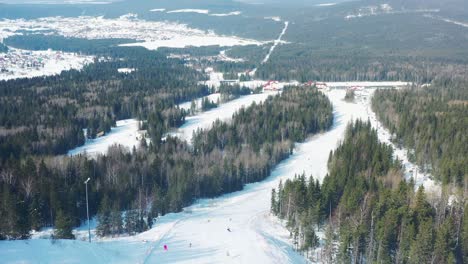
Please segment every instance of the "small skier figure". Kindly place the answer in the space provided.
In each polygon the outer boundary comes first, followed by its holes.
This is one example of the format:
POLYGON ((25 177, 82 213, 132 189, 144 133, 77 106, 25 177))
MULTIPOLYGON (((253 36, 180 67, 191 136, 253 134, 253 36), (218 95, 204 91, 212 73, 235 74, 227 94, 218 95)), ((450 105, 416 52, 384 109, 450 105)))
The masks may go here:
POLYGON ((167 245, 164 245, 164 250, 167 251, 168 249, 167 245))
POLYGON ((189 245, 190 249, 192 247, 192 243, 190 243, 189 245))
POLYGON ((231 232, 231 230, 228 226, 227 231, 231 232))

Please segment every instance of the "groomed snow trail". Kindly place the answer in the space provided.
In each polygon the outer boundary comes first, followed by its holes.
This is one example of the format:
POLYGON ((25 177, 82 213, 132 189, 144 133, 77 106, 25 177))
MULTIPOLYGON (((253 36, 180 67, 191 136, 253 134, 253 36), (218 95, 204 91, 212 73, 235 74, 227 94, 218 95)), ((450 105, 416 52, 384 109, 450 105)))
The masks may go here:
POLYGON ((261 63, 261 64, 265 64, 269 59, 274 50, 281 42, 282 38, 286 32, 289 25, 289 21, 285 21, 284 23, 284 27, 278 38, 278 39, 275 40, 273 45, 270 49, 269 53, 266 55, 264 59, 261 63))
POLYGON ((222 196, 215 199, 204 199, 185 209, 186 213, 179 213, 180 217, 174 225, 158 239, 144 263, 291 263, 303 263, 307 261, 293 250, 289 241, 289 233, 269 215, 271 189, 277 187, 280 180, 286 180, 304 172, 308 175, 313 175, 321 179, 325 176, 327 169, 326 165, 329 151, 334 149, 343 136, 347 123, 354 118, 363 118, 366 114, 364 108, 360 105, 347 103, 341 100, 345 94, 344 90, 333 90, 328 93, 334 105, 334 112, 335 120, 332 129, 324 133, 314 136, 305 142, 297 145, 295 152, 292 156, 278 165, 273 171, 270 177, 261 182, 247 185, 244 190, 222 196), (164 252, 163 245, 168 245, 169 250, 164 252))
MULTIPOLYGON (((274 42, 272 46, 269 51, 265 57, 262 61, 261 64, 265 64, 269 59, 271 55, 275 49, 281 42, 283 37, 287 30, 289 25, 289 21, 285 21, 284 23, 284 27, 277 39, 274 42)), ((250 77, 251 76, 254 76, 257 70, 257 68, 254 69, 249 72, 250 77)), ((280 19, 279 21, 281 21, 280 19)))
MULTIPOLYGON (((27 241, 0 241, 0 254, 5 263, 15 262, 34 263, 39 259, 45 263, 65 262, 76 263, 279 263, 307 263, 306 259, 294 251, 289 237, 289 233, 277 219, 269 215, 271 188, 277 188, 280 180, 285 180, 303 172, 308 176, 312 175, 321 181, 327 172, 327 161, 329 152, 335 149, 343 137, 347 124, 354 119, 360 118, 364 120, 370 119, 373 125, 381 127, 369 109, 369 100, 372 90, 364 90, 361 98, 356 104, 343 101, 345 90, 330 90, 327 94, 334 106, 334 125, 329 131, 313 136, 303 143, 297 144, 294 154, 276 167, 268 178, 261 182, 247 185, 242 191, 224 195, 214 199, 203 199, 186 208, 180 213, 171 213, 159 218, 152 229, 132 237, 106 238, 90 244, 81 240, 71 241, 60 240, 54 246, 49 240, 35 239, 27 241), (168 246, 167 252, 163 248, 164 244, 168 246)), ((379 127, 379 138, 384 141, 387 136, 379 127)))

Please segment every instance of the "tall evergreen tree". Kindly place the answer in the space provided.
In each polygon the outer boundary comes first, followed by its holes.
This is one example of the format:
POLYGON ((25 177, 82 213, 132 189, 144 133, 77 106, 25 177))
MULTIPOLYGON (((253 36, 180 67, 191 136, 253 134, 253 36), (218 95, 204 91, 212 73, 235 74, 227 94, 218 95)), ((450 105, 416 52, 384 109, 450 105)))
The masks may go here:
POLYGON ((58 210, 57 213, 55 221, 54 233, 53 235, 54 239, 75 239, 75 237, 72 232, 72 222, 69 216, 65 214, 63 210, 58 210))

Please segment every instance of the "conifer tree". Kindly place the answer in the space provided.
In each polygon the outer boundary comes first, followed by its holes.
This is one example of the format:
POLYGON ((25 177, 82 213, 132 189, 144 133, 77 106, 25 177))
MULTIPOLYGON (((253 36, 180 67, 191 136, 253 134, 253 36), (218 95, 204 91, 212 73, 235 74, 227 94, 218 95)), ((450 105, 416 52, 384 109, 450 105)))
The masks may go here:
POLYGON ((72 232, 72 226, 73 228, 70 218, 62 211, 64 210, 58 210, 55 221, 55 226, 54 233, 53 235, 54 239, 75 239, 75 237, 72 232))

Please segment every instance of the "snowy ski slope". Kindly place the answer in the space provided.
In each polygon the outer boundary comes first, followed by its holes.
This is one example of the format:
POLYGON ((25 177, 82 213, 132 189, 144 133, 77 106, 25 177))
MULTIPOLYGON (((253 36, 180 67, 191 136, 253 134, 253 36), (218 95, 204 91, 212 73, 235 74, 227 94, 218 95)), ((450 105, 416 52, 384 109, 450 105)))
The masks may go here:
MULTIPOLYGON (((276 188, 280 180, 285 180, 303 172, 322 180, 328 170, 326 166, 329 151, 335 149, 343 137, 346 125, 354 119, 360 118, 366 120, 370 117, 373 125, 379 127, 379 138, 385 140, 381 127, 369 111, 369 99, 373 91, 368 89, 356 103, 349 103, 342 100, 345 94, 343 89, 335 89, 326 92, 334 106, 334 125, 329 131, 313 136, 303 143, 297 144, 294 154, 276 167, 268 178, 261 182, 247 185, 243 190, 213 199, 201 199, 180 213, 171 213, 159 218, 151 230, 132 237, 105 238, 91 244, 84 241, 59 241, 54 244, 47 240, 35 239, 27 241, 0 241, 0 253, 4 262, 36 263, 39 258, 43 263, 71 263, 307 263, 306 259, 293 250, 288 231, 273 217, 269 215, 271 189, 276 188), (168 246, 167 252, 163 248, 164 244, 168 246)), ((226 103, 219 108, 224 109, 226 103)), ((199 126, 193 126, 194 130, 199 126)), ((411 164, 405 161, 405 165, 411 164)))

